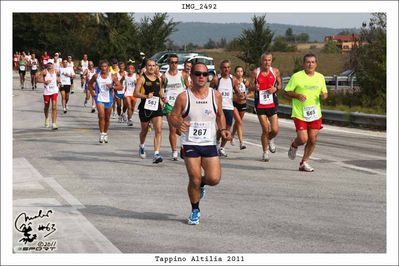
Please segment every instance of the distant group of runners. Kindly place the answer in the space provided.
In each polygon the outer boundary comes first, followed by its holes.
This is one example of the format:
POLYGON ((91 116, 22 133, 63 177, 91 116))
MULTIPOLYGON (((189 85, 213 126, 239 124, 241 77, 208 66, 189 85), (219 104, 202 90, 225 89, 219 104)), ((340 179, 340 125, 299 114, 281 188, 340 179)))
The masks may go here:
MULTIPOLYGON (((260 66, 252 71, 247 79, 242 66, 236 66, 232 74, 230 60, 223 60, 220 64, 220 73, 208 84, 208 69, 205 64, 186 61, 182 71, 178 71, 177 67, 179 59, 177 55, 170 55, 168 59, 169 69, 161 75, 155 61, 148 58, 138 74, 133 62, 112 61, 111 65, 105 60, 100 61, 97 69, 85 54, 77 69, 81 72, 81 85, 84 89, 84 106, 91 100, 92 113, 97 110, 100 130, 99 143, 109 143, 108 132, 112 115, 116 111, 120 123, 124 122, 133 127, 132 117, 139 98, 138 114, 141 125, 138 152, 140 158, 146 158, 145 141, 151 125, 154 132, 154 148, 153 163, 157 164, 164 161, 160 151, 161 145, 163 115, 167 118, 172 161, 177 161, 179 156, 177 141, 177 134, 181 138, 180 157, 184 159, 189 177, 188 192, 192 208, 188 224, 198 224, 200 216, 199 202, 205 195, 205 185, 213 186, 219 183, 221 176, 220 157, 227 157, 226 145, 228 141, 235 146, 234 136, 238 137, 240 150, 246 149, 243 123, 247 105, 248 93, 254 93, 254 107, 261 127, 262 161, 269 162, 271 153, 275 153, 277 149, 274 140, 279 131, 277 108, 278 104, 277 92, 283 88, 279 69, 272 67, 272 53, 266 52, 260 57, 260 66)), ((306 54, 303 59, 304 69, 292 75, 284 90, 287 96, 292 99, 292 116, 296 130, 296 137, 291 142, 288 153, 290 159, 295 159, 298 146, 305 145, 304 153, 299 165, 299 171, 313 172, 314 168, 308 162, 316 144, 318 132, 322 127, 320 100, 327 99, 327 91, 324 76, 316 71, 317 59, 314 54, 306 54)), ((44 101, 45 127, 50 127, 48 111, 52 102, 52 129, 57 129, 57 97, 60 90, 62 97, 62 107, 65 114, 68 110, 68 102, 76 68, 70 64, 72 57, 60 60, 59 53, 51 59, 45 52, 39 61, 33 53, 28 60, 25 55, 19 55, 19 59, 14 65, 20 74, 21 89, 24 89, 24 73, 29 67, 31 72, 32 90, 36 89, 36 82, 44 83, 44 101), (38 72, 39 67, 44 69, 38 72)))

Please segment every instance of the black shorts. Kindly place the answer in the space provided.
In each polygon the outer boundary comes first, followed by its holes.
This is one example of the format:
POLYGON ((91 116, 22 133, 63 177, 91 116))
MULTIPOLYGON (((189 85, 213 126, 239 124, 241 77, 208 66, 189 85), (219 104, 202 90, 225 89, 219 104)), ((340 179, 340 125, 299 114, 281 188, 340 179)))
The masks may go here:
POLYGON ((159 110, 153 111, 148 110, 144 109, 140 109, 139 112, 140 123, 141 122, 148 122, 153 118, 159 116, 163 116, 163 113, 161 108, 157 109, 159 110))
POLYGON ((247 104, 245 103, 241 104, 239 103, 233 102, 233 106, 240 112, 245 112, 247 109, 247 104))
POLYGON ((26 71, 23 71, 19 70, 19 74, 21 74, 25 75, 26 73, 26 71))
POLYGON ((30 73, 32 75, 36 75, 37 71, 38 70, 31 70, 30 73))
POLYGON ((275 107, 273 108, 256 108, 256 112, 258 116, 262 115, 266 115, 267 117, 271 117, 276 114, 277 114, 277 108, 275 107))
POLYGON ((62 85, 64 86, 60 86, 59 90, 61 91, 65 91, 66 93, 70 93, 71 85, 62 85))
POLYGON ((232 110, 227 110, 223 109, 224 117, 225 115, 226 124, 227 126, 231 126, 232 124, 234 115, 234 111, 232 110))
POLYGON ((215 157, 220 155, 218 155, 217 146, 215 145, 208 145, 204 146, 194 145, 183 145, 180 152, 181 156, 181 158, 188 157, 192 158, 205 157, 215 157))

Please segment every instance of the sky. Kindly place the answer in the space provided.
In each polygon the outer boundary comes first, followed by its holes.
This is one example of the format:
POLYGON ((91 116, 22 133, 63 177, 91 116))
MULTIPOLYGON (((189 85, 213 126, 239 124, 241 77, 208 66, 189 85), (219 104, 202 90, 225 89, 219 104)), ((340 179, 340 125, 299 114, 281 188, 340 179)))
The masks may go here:
MULTIPOLYGON (((295 25, 312 26, 335 28, 360 28, 363 22, 368 22, 371 16, 371 13, 266 13, 266 20, 269 23, 274 23, 295 25)), ((265 14, 265 13, 209 13, 205 15, 204 13, 169 13, 169 18, 173 18, 174 21, 191 22, 231 23, 240 23, 244 22, 251 23, 251 18, 254 14, 258 16, 265 14)), ((135 13, 134 16, 136 21, 138 21, 145 16, 153 17, 154 13, 135 13)))

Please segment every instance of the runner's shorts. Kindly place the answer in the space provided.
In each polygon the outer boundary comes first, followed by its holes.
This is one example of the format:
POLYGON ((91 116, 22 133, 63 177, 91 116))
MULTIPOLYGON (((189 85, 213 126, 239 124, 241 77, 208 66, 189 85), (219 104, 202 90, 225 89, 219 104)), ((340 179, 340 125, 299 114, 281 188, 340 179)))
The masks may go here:
POLYGON ((240 103, 233 102, 234 107, 237 108, 238 111, 241 112, 245 112, 247 109, 247 103, 240 104, 240 103))
POLYGON ((43 95, 44 103, 46 103, 46 104, 50 102, 51 101, 57 101, 58 93, 53 93, 55 94, 47 95, 43 95))
POLYGON ((227 110, 223 109, 223 112, 226 120, 226 124, 227 126, 231 126, 233 122, 234 112, 233 110, 227 110))
POLYGON ((293 118, 295 123, 296 131, 298 131, 310 129, 317 129, 319 130, 323 128, 322 123, 322 118, 320 118, 317 120, 309 122, 304 121, 297 118, 293 118))
POLYGON ((214 157, 218 156, 217 146, 215 145, 200 146, 198 145, 183 145, 181 149, 181 156, 182 158, 187 157, 193 158, 204 157, 214 157))
POLYGON ((267 117, 271 117, 276 114, 277 114, 277 108, 275 107, 273 108, 255 108, 256 112, 258 116, 262 115, 266 115, 267 117))
POLYGON ((153 111, 152 111, 144 109, 139 109, 139 117, 141 122, 149 122, 152 118, 160 116, 164 115, 163 114, 163 112, 161 108, 157 109, 159 110, 153 111))

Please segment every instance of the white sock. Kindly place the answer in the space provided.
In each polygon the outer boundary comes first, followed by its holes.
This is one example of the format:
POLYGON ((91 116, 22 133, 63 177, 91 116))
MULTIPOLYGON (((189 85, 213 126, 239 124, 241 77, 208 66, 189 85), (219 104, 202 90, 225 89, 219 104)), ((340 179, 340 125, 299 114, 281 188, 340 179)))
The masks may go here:
POLYGON ((140 148, 144 148, 145 146, 145 144, 140 144, 140 148))

